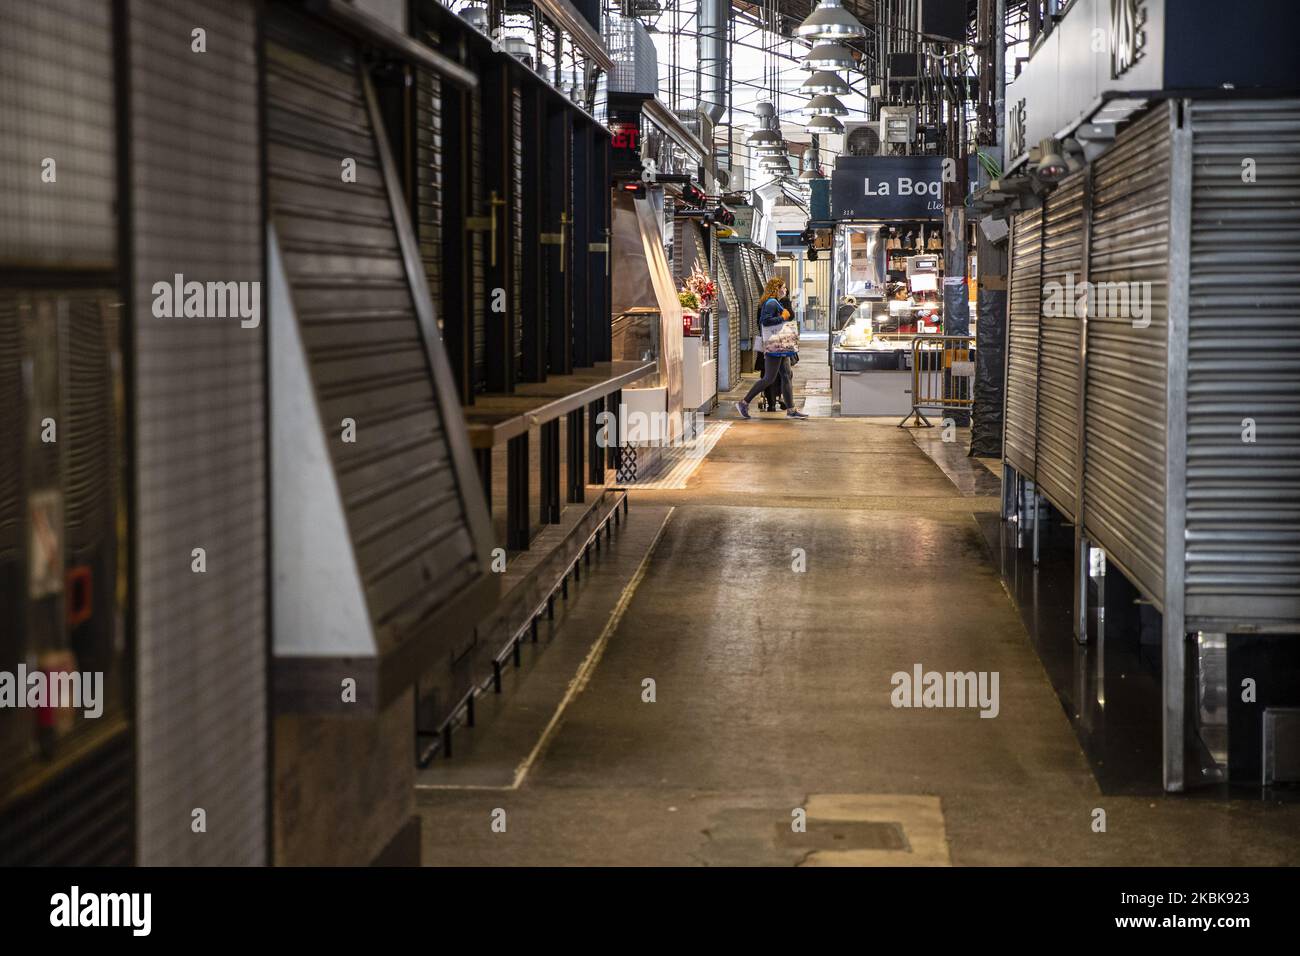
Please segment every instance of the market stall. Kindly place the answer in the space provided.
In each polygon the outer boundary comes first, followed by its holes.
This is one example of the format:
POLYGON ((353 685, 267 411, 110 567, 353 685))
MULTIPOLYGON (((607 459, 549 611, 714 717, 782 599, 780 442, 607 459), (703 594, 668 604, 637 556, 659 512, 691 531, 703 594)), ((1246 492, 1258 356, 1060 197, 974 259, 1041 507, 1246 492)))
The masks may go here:
POLYGON ((835 219, 831 253, 830 363, 833 400, 842 415, 884 416, 909 413, 912 406, 912 352, 915 336, 942 333, 943 245, 942 241, 941 156, 842 157, 832 177, 832 212, 835 219))

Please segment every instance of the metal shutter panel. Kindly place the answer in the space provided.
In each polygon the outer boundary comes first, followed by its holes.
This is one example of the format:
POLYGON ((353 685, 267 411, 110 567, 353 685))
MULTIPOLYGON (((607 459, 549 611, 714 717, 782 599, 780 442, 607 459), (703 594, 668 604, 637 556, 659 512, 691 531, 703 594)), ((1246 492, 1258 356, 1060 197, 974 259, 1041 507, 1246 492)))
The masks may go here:
POLYGON ((0 262, 13 266, 50 266, 62 268, 112 269, 116 262, 116 151, 112 17, 111 3, 85 3, 78 0, 44 0, 38 3, 8 2, 0 5, 0 157, 0 262), (55 160, 55 183, 42 181, 43 159, 55 160))
POLYGON ((1086 170, 1081 170, 1062 181, 1048 199, 1043 208, 1041 283, 1043 287, 1039 344, 1035 476, 1042 492, 1072 521, 1077 508, 1079 371, 1081 315, 1076 309, 1077 295, 1074 289, 1084 281, 1083 245, 1084 239, 1083 205, 1086 170), (1045 287, 1051 282, 1062 290, 1051 297, 1045 287))
MULTIPOLYGON (((471 286, 468 304, 471 310, 472 346, 471 380, 473 393, 486 391, 486 365, 487 277, 488 259, 486 246, 488 234, 478 229, 466 233, 470 251, 470 272, 471 286)), ((483 107, 481 88, 475 87, 470 97, 468 151, 470 189, 468 215, 477 217, 487 214, 482 165, 483 145, 482 113, 483 107)))
POLYGON ((524 133, 523 110, 523 91, 521 85, 517 83, 512 86, 511 98, 512 108, 510 219, 509 224, 512 262, 511 277, 514 304, 512 322, 513 326, 514 376, 517 380, 523 367, 524 314, 527 310, 524 301, 524 235, 523 222, 524 214, 523 153, 524 133))
POLYGON ((1042 209, 1023 212, 1014 217, 1009 284, 1007 346, 1006 405, 1004 441, 1004 458, 1021 474, 1033 479, 1035 468, 1039 347, 1040 287, 1042 244, 1042 209))
POLYGON ((267 860, 266 576, 267 572, 264 328, 242 328, 238 318, 154 318, 152 284, 182 273, 187 281, 264 281, 255 6, 248 2, 180 0, 166 4, 132 0, 129 9, 135 336, 137 591, 139 862, 146 865, 257 865, 267 860), (191 53, 190 32, 197 24, 207 29, 207 54, 191 53), (206 809, 208 833, 200 838, 191 831, 191 810, 206 809), (207 573, 191 572, 191 548, 206 548, 207 573))
MULTIPOLYGON (((715 287, 719 284, 719 273, 724 270, 719 269, 719 244, 716 234, 716 229, 710 229, 708 238, 710 256, 706 256, 703 241, 701 239, 700 253, 704 266, 714 280, 715 287)), ((713 310, 713 333, 710 337, 711 341, 711 357, 716 363, 718 359, 720 346, 718 333, 720 325, 717 319, 720 303, 720 296, 715 295, 713 310)))
POLYGON ((1171 147, 1169 110, 1162 104, 1121 133, 1113 147, 1093 164, 1094 187, 1089 272, 1096 303, 1088 318, 1088 364, 1085 407, 1086 450, 1083 522, 1089 535, 1158 607, 1163 608, 1165 489, 1165 413, 1167 346, 1167 291, 1171 147), (1106 283, 1136 283, 1149 311, 1149 326, 1135 327, 1136 318, 1104 307, 1106 283))
POLYGON ((328 443, 379 648, 384 653, 456 597, 478 576, 478 565, 397 237, 354 47, 350 41, 288 11, 277 11, 267 30, 267 133, 272 213, 324 425, 332 438, 344 417, 356 420, 359 441, 328 443), (339 175, 340 156, 357 159, 357 182, 344 184, 339 175))
POLYGON ((442 122, 442 79, 431 70, 416 70, 416 115, 414 124, 416 140, 416 187, 415 222, 426 279, 440 329, 445 319, 445 301, 443 297, 442 266, 444 209, 443 200, 444 180, 442 160, 444 146, 442 122))
POLYGON ((1300 623, 1300 323, 1296 320, 1300 292, 1300 185, 1295 158, 1300 152, 1300 100, 1196 102, 1190 105, 1193 161, 1188 356, 1186 531, 1186 615, 1193 617, 1300 623), (1256 162, 1256 182, 1242 182, 1242 160, 1248 156, 1256 162), (1254 419, 1257 432, 1254 443, 1243 442, 1243 419, 1254 419))
MULTIPOLYGON (((0 660, 8 662, 5 667, 23 658, 25 621, 21 610, 26 598, 27 574, 24 537, 26 533, 25 508, 24 454, 26 423, 22 361, 22 336, 18 298, 12 293, 0 294, 0 449, 4 450, 0 457, 0 607, 4 608, 4 627, 0 629, 0 660)), ((29 728, 25 713, 13 708, 2 708, 0 712, 0 767, 12 767, 27 756, 29 728)), ((0 849, 0 857, 8 863, 8 857, 0 849)))

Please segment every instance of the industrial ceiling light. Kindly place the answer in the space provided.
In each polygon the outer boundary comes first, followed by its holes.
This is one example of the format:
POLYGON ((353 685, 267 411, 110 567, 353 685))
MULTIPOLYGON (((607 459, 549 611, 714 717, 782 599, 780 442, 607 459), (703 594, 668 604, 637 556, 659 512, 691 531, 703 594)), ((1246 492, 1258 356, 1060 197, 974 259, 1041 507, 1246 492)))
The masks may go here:
POLYGON ((751 133, 745 144, 751 149, 762 149, 777 146, 783 146, 783 138, 777 130, 763 128, 751 133))
POLYGON ((866 28, 842 6, 840 0, 822 0, 816 8, 795 31, 798 37, 813 39, 837 39, 862 37, 866 35, 866 28))
POLYGON ((847 47, 837 44, 817 44, 808 54, 801 63, 802 68, 809 71, 830 70, 849 70, 857 67, 851 51, 847 47))
POLYGON ((852 87, 835 72, 820 70, 811 74, 801 85, 801 91, 809 95, 826 94, 841 96, 850 95, 853 91, 852 87))
POLYGON ((844 133, 844 125, 836 117, 828 115, 818 115, 810 118, 805 124, 806 131, 824 135, 844 133))
POLYGON ((489 14, 486 4, 468 6, 460 11, 459 16, 484 34, 488 32, 489 14))
POLYGON ((786 150, 784 142, 770 145, 764 145, 756 147, 750 147, 749 151, 752 156, 761 157, 780 156, 785 154, 786 150))
POLYGON ((800 110, 805 116, 847 116, 850 112, 843 102, 833 95, 822 94, 812 97, 808 103, 800 110))

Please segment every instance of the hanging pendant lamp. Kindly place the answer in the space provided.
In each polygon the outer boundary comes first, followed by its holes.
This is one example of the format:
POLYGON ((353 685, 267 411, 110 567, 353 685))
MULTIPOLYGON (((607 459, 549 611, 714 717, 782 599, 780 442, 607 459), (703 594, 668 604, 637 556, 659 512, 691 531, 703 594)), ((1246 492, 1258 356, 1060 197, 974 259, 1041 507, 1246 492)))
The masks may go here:
POLYGON ((805 123, 805 127, 810 133, 825 134, 839 134, 844 132, 844 125, 833 115, 817 115, 812 117, 805 123))
POLYGON ((816 39, 836 39, 865 37, 867 30, 849 11, 844 8, 839 0, 821 0, 814 11, 796 29, 796 35, 803 38, 816 39))
POLYGON ((822 94, 811 98, 801 111, 806 116, 849 116, 849 110, 842 101, 832 95, 822 94))
POLYGON ((801 85, 801 91, 809 95, 826 94, 840 96, 851 95, 853 90, 850 84, 833 71, 819 70, 812 73, 801 85))
POLYGON ((850 50, 844 45, 829 43, 815 45, 801 63, 802 68, 809 71, 830 70, 849 70, 856 68, 856 62, 850 50))

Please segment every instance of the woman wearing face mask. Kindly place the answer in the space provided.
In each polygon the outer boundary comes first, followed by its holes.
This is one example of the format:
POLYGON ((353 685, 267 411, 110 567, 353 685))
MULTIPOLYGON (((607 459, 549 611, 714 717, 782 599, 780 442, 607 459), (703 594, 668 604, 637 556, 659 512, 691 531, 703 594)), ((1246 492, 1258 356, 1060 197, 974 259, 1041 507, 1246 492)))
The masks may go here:
POLYGON ((753 385, 743 400, 737 403, 737 410, 742 418, 749 419, 749 403, 768 386, 779 382, 789 418, 803 419, 809 417, 795 408, 793 403, 791 359, 798 354, 797 330, 788 324, 792 314, 780 301, 786 294, 786 284, 778 276, 768 281, 764 291, 764 300, 760 311, 759 322, 764 354, 764 373, 762 378, 753 385))

